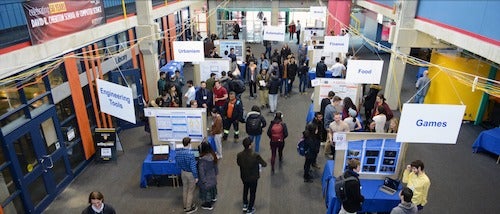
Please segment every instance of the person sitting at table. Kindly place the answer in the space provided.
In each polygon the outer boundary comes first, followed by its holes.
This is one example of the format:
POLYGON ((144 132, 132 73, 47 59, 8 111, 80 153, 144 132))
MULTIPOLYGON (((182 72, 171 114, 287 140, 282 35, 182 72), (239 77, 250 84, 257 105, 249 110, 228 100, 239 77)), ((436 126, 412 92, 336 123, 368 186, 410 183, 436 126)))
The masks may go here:
POLYGON ((390 214, 416 214, 418 211, 417 207, 412 202, 413 192, 410 188, 406 187, 404 187, 399 194, 399 195, 401 202, 398 206, 394 207, 391 211, 390 214))
POLYGON ((92 214, 96 213, 101 214, 116 214, 116 212, 112 206, 108 204, 104 204, 104 197, 102 193, 97 191, 94 191, 90 193, 88 200, 89 206, 85 208, 82 212, 82 214, 92 214))
POLYGON ((362 204, 364 201, 364 197, 361 193, 361 186, 359 178, 360 166, 360 161, 357 159, 350 159, 347 164, 347 170, 343 173, 344 178, 353 177, 357 178, 354 180, 346 181, 345 186, 346 196, 346 200, 342 202, 341 209, 339 214, 348 214, 355 213, 361 210, 362 204))
POLYGON ((406 169, 404 170, 402 182, 406 184, 407 187, 413 190, 414 197, 412 198, 412 202, 417 205, 418 210, 422 210, 427 203, 427 199, 429 188, 431 183, 430 180, 424 171, 424 163, 420 160, 416 160, 407 165, 406 169))

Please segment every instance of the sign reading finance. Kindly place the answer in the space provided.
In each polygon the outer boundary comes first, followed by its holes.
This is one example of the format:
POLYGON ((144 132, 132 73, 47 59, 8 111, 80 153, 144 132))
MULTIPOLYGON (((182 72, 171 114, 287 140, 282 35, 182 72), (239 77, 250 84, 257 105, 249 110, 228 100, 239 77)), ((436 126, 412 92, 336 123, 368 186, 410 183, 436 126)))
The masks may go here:
POLYGON ((174 60, 184 62, 195 62, 204 61, 204 49, 203 42, 201 41, 174 41, 173 44, 174 56, 174 60))
POLYGON ((343 53, 347 53, 348 52, 349 44, 349 37, 347 36, 325 36, 324 39, 324 51, 327 52, 343 53))
POLYGON ((396 141, 400 142, 419 143, 451 144, 455 144, 461 127, 463 115, 466 107, 465 105, 452 105, 430 104, 404 104, 399 125, 396 141))
POLYGON ((274 41, 284 41, 285 39, 285 30, 283 26, 266 26, 265 25, 264 30, 263 40, 274 41))
POLYGON ((133 96, 131 88, 126 87, 100 79, 96 79, 99 102, 100 107, 101 111, 129 122, 135 124, 136 122, 134 103, 133 96))
POLYGON ((346 76, 346 82, 352 83, 365 84, 379 84, 381 78, 383 66, 383 60, 349 60, 348 62, 346 76))
POLYGON ((103 1, 87 0, 72 1, 68 0, 39 0, 37 1, 24 1, 23 6, 31 39, 32 44, 39 44, 50 40, 59 37, 94 27, 105 23, 105 18, 103 1))

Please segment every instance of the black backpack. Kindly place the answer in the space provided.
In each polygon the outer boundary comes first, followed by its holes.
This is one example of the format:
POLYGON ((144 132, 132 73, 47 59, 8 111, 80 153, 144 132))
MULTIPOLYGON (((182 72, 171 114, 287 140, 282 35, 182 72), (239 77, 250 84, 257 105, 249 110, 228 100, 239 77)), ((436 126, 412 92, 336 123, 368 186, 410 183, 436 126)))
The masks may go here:
POLYGON ((249 130, 257 130, 261 129, 261 121, 260 117, 249 117, 246 122, 246 129, 249 130))
POLYGON ((344 202, 348 200, 346 192, 346 188, 345 186, 346 182, 353 181, 357 180, 356 179, 355 177, 351 176, 347 178, 344 177, 344 175, 340 175, 340 176, 336 178, 335 184, 335 188, 336 198, 340 200, 340 202, 344 202))
POLYGON ((246 89, 246 88, 242 80, 238 79, 237 80, 233 80, 232 82, 233 88, 232 86, 233 91, 237 94, 239 94, 243 93, 246 89))

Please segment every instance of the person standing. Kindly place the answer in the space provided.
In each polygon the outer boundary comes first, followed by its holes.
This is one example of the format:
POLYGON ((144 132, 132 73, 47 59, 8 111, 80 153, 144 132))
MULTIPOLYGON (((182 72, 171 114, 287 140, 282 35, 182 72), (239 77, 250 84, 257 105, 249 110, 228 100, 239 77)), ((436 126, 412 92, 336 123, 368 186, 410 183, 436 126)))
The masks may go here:
POLYGON ((381 89, 380 85, 376 84, 371 84, 370 87, 368 94, 365 96, 364 95, 364 100, 363 104, 365 111, 365 119, 367 126, 365 127, 367 130, 368 124, 369 124, 372 117, 372 111, 374 107, 376 101, 376 97, 379 92, 381 89))
POLYGON ((403 176, 403 183, 409 188, 413 191, 413 195, 412 202, 417 206, 418 210, 422 210, 427 203, 427 198, 429 189, 431 184, 430 180, 424 171, 424 163, 420 160, 415 160, 408 165, 404 171, 403 176))
POLYGON ((235 140, 239 139, 239 122, 242 121, 243 123, 243 105, 239 99, 237 99, 236 95, 234 92, 230 92, 229 95, 229 99, 225 104, 223 108, 223 130, 224 128, 223 140, 227 140, 227 139, 231 125, 233 126, 235 143, 238 142, 235 140))
POLYGON ((270 113, 275 113, 277 108, 278 98, 278 94, 280 85, 280 81, 277 75, 276 76, 276 72, 272 71, 274 72, 271 74, 269 85, 269 97, 270 113))
POLYGON ((316 165, 315 166, 316 159, 320 149, 320 140, 318 136, 318 129, 323 127, 316 126, 314 123, 308 123, 310 124, 306 125, 306 129, 303 134, 304 140, 305 157, 304 170, 304 182, 311 183, 312 181, 313 176, 310 175, 310 167, 312 166, 316 168, 320 168, 316 165))
POLYGON ((287 67, 288 71, 287 70, 288 80, 288 94, 292 95, 291 94, 292 90, 294 81, 297 74, 298 67, 297 65, 294 57, 292 57, 291 56, 290 61, 287 67))
POLYGON ((211 93, 213 90, 213 86, 214 88, 216 78, 216 74, 215 73, 211 73, 210 76, 210 78, 206 80, 206 87, 211 93))
POLYGON ((347 170, 343 173, 344 178, 354 177, 356 180, 346 181, 345 185, 346 197, 347 200, 343 202, 339 214, 348 214, 355 213, 361 210, 362 204, 364 201, 364 197, 361 193, 361 186, 359 178, 360 166, 360 161, 357 159, 350 159, 347 164, 347 170))
POLYGON ((306 94, 305 89, 306 91, 306 86, 308 85, 307 81, 307 77, 309 70, 308 63, 308 59, 301 64, 301 65, 298 70, 299 82, 299 90, 300 94, 306 94))
POLYGON ((222 140, 223 126, 223 122, 222 117, 220 113, 217 109, 214 108, 211 110, 212 114, 212 119, 211 134, 214 136, 214 140, 216 144, 216 150, 217 158, 220 159, 222 158, 222 140))
POLYGON ((418 79, 416 83, 416 87, 417 91, 415 98, 415 103, 420 103, 420 104, 424 103, 425 97, 427 93, 430 86, 430 80, 428 77, 428 70, 426 70, 423 72, 423 76, 418 79))
POLYGON ((343 78, 345 77, 346 67, 341 63, 340 62, 340 58, 338 57, 336 57, 335 61, 337 62, 332 66, 330 70, 332 71, 332 77, 335 78, 343 78))
POLYGON ((89 194, 88 200, 89 206, 86 207, 82 212, 82 214, 97 214, 95 213, 102 214, 116 214, 116 212, 112 206, 108 204, 104 204, 104 197, 102 193, 97 191, 94 191, 89 194))
POLYGON ((282 112, 276 112, 275 116, 269 127, 267 131, 267 135, 268 135, 271 141, 270 143, 272 156, 271 159, 271 171, 273 175, 275 171, 274 165, 275 167, 276 152, 278 149, 279 156, 279 160, 280 168, 283 160, 283 152, 285 141, 285 140, 288 136, 288 132, 286 124, 282 120, 283 116, 282 112))
POLYGON ((230 52, 228 56, 231 60, 230 69, 231 70, 227 72, 230 73, 234 72, 238 65, 237 64, 237 55, 236 57, 234 48, 230 48, 230 52))
POLYGON ((238 40, 239 38, 240 27, 237 21, 234 21, 233 28, 233 39, 238 40))
POLYGON ((266 107, 269 107, 269 97, 268 99, 269 93, 268 95, 269 89, 268 87, 269 83, 269 76, 266 69, 262 69, 261 68, 260 73, 257 77, 257 82, 259 90, 259 96, 261 108, 262 109, 266 107))
POLYGON ((252 59, 251 59, 247 68, 247 72, 249 76, 248 79, 249 80, 250 96, 251 99, 255 99, 255 98, 257 91, 257 78, 258 70, 254 60, 252 59))
POLYGON ((244 212, 253 214, 255 211, 254 205, 258 180, 260 176, 260 167, 266 167, 267 164, 258 153, 255 153, 252 148, 252 141, 250 137, 246 137, 243 141, 244 151, 237 153, 237 163, 240 168, 240 177, 243 183, 243 210, 244 212), (248 200, 248 194, 250 194, 250 200, 248 200))
POLYGON ((412 202, 413 192, 410 188, 406 187, 405 187, 400 191, 399 195, 401 202, 398 206, 394 207, 391 211, 390 214, 417 214, 418 210, 416 206, 412 202))
POLYGON ((198 208, 193 202, 194 193, 196 188, 196 183, 198 183, 198 175, 197 162, 194 155, 190 149, 191 138, 185 136, 182 141, 184 147, 177 151, 176 150, 175 160, 177 165, 181 170, 181 176, 183 187, 183 197, 184 213, 191 213, 195 212, 198 208))
POLYGON ((324 62, 325 61, 325 57, 323 55, 320 60, 321 61, 317 63, 316 68, 316 78, 324 78, 326 76, 327 66, 324 62))
POLYGON ((392 119, 393 115, 393 113, 392 111, 386 102, 385 102, 386 100, 383 94, 382 95, 381 93, 377 95, 376 100, 374 105, 374 109, 372 113, 372 115, 373 117, 379 114, 381 112, 377 111, 379 110, 378 106, 382 106, 385 110, 386 120, 388 120, 392 119))
POLYGON ((186 107, 190 107, 191 105, 190 103, 191 101, 196 99, 196 91, 194 87, 193 81, 192 80, 188 80, 187 83, 188 89, 184 95, 184 99, 185 97, 187 101, 186 103, 186 107))
POLYGON ((385 114, 385 108, 382 106, 377 106, 377 110, 378 114, 377 115, 373 117, 371 126, 373 127, 374 125, 375 132, 380 133, 385 133, 385 125, 387 120, 387 116, 385 114))
MULTIPOLYGON (((327 136, 327 132, 325 128, 324 129, 323 119, 323 115, 319 112, 315 112, 313 120, 309 123, 316 127, 316 131, 314 133, 315 137, 319 139, 321 143, 322 142, 326 142, 327 136)), ((317 164, 316 158, 315 158, 313 163, 312 164, 314 168, 318 169, 320 168, 317 164)))
POLYGON ((296 35, 297 39, 297 43, 295 44, 299 44, 300 42, 301 27, 300 20, 297 20, 296 28, 296 32, 297 36, 296 35))
POLYGON ((213 102, 214 108, 217 108, 218 112, 223 112, 222 110, 226 102, 227 102, 228 94, 227 89, 222 86, 218 80, 216 80, 215 83, 215 85, 213 89, 213 102))
POLYGON ((195 92, 195 98, 198 104, 198 107, 201 108, 205 108, 207 112, 211 111, 213 103, 213 96, 211 92, 207 88, 206 89, 207 85, 205 81, 201 81, 199 90, 195 92))
POLYGON ((265 48, 265 53, 263 54, 267 54, 267 55, 270 60, 271 58, 272 42, 268 40, 264 40, 263 43, 263 44, 265 48))
POLYGON ((157 83, 158 93, 160 95, 162 95, 162 92, 166 90, 167 86, 167 82, 166 77, 167 76, 166 72, 162 72, 164 71, 160 72, 160 78, 157 83))
POLYGON ((334 115, 334 121, 330 123, 328 133, 327 139, 327 143, 325 145, 325 151, 326 155, 331 153, 330 158, 334 159, 335 149, 335 143, 333 139, 334 135, 334 133, 339 132, 350 132, 350 129, 348 124, 341 120, 341 115, 339 112, 335 112, 334 115))
POLYGON ((199 176, 199 180, 200 194, 199 193, 200 198, 203 202, 200 208, 207 210, 213 210, 213 204, 216 200, 217 194, 217 181, 218 169, 217 162, 218 160, 215 153, 209 144, 204 140, 200 145, 200 155, 198 163, 199 176))
POLYGON ((289 41, 292 41, 295 33, 296 33, 296 26, 293 20, 292 20, 288 27, 289 35, 289 41))
POLYGON ((260 108, 255 105, 251 107, 251 111, 247 113, 245 122, 246 124, 246 131, 249 136, 252 140, 255 140, 255 152, 259 153, 260 141, 261 141, 262 129, 266 126, 266 122, 265 118, 261 115, 260 108))

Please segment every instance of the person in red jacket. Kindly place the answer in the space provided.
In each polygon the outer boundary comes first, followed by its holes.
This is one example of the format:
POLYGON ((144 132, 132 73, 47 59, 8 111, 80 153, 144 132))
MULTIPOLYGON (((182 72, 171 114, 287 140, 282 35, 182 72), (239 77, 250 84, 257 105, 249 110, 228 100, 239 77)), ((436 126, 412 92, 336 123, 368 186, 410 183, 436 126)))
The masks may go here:
POLYGON ((292 20, 288 27, 289 33, 289 40, 293 40, 293 37, 295 36, 293 36, 296 32, 296 26, 293 20, 292 20))

